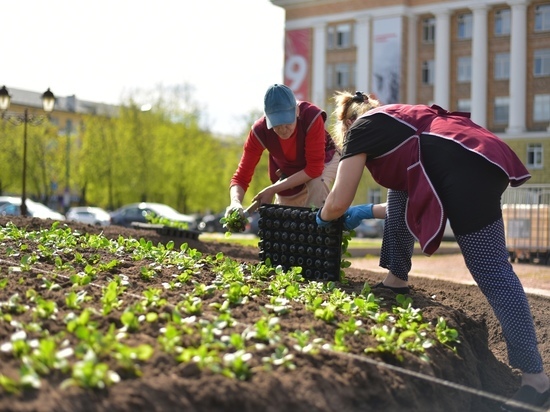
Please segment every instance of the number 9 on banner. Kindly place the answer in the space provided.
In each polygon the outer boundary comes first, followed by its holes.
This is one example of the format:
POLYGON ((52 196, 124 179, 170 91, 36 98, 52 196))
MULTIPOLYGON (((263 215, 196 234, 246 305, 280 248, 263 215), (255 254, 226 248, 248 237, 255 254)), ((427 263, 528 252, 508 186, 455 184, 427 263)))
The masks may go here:
MULTIPOLYGON (((285 64, 285 68, 284 72, 285 78, 291 82, 288 85, 292 90, 296 92, 301 90, 305 79, 307 75, 308 67, 307 61, 305 57, 300 55, 293 55, 288 58, 285 64)), ((299 99, 303 98, 303 96, 295 96, 299 99)))

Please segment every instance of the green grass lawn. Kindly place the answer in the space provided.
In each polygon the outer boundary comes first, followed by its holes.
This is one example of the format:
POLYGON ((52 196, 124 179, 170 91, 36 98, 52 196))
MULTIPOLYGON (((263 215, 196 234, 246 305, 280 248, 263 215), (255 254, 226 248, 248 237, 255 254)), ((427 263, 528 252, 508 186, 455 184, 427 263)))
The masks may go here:
MULTIPOLYGON (((259 237, 253 235, 243 234, 230 234, 232 235, 226 238, 224 234, 216 233, 201 233, 200 240, 204 241, 208 241, 229 243, 233 243, 248 246, 258 246, 259 237)), ((348 248, 375 248, 380 247, 382 240, 381 238, 353 238, 350 242, 348 248)))
MULTIPOLYGON (((201 233, 199 239, 202 241, 206 241, 230 243, 240 244, 240 245, 257 247, 258 245, 259 237, 251 234, 231 234, 231 236, 227 237, 222 233, 201 233)), ((374 249, 379 250, 381 246, 382 240, 381 238, 352 238, 348 246, 348 251, 353 256, 360 256, 368 249, 374 249)), ((444 248, 458 249, 456 242, 446 241, 442 241, 440 251, 444 248)), ((416 250, 420 250, 418 242, 414 245, 416 250)))

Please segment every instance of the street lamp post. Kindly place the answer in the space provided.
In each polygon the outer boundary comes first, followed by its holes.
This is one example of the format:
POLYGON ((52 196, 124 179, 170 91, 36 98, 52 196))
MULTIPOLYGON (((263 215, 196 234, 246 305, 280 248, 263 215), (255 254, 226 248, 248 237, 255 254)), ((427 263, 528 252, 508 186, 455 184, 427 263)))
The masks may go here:
MULTIPOLYGON (((6 87, 4 85, 0 90, 0 110, 2 113, 2 119, 6 120, 15 125, 19 125, 23 124, 24 128, 22 178, 22 187, 20 212, 22 216, 27 216, 28 212, 26 202, 26 180, 27 158, 27 130, 28 124, 35 125, 41 124, 48 116, 30 114, 26 107, 23 114, 8 114, 6 113, 10 105, 11 97, 6 87)), ((55 103, 55 97, 48 87, 46 92, 42 94, 43 110, 47 113, 52 113, 55 103)))
POLYGON ((67 213, 71 203, 70 178, 70 159, 71 149, 70 138, 72 126, 72 122, 67 121, 66 126, 66 154, 65 177, 65 186, 63 198, 63 202, 64 212, 67 213))

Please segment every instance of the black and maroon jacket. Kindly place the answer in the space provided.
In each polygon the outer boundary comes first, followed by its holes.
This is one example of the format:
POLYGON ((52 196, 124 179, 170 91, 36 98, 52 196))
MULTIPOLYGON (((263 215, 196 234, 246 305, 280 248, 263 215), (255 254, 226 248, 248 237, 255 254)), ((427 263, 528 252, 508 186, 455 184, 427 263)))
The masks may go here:
MULTIPOLYGON (((500 138, 484 128, 469 120, 469 113, 447 111, 436 105, 429 106, 421 105, 389 104, 369 111, 357 120, 381 113, 389 116, 410 128, 410 135, 394 148, 366 161, 366 165, 375 181, 384 187, 407 192, 409 197, 406 212, 406 220, 410 231, 418 240, 424 253, 430 255, 439 247, 445 226, 446 215, 440 199, 423 167, 422 153, 420 141, 421 136, 428 135, 451 141, 461 148, 476 154, 498 167, 505 173, 511 186, 519 186, 529 179, 531 175, 512 149, 500 138)), ((391 129, 386 132, 391 134, 391 129)))

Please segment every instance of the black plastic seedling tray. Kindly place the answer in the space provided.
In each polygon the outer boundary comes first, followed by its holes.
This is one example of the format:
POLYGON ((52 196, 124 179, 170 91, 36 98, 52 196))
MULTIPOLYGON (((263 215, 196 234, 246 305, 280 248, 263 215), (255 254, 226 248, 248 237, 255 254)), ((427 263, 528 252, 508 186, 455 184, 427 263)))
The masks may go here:
POLYGON ((302 274, 306 279, 327 281, 334 280, 339 280, 342 249, 342 236, 343 222, 341 218, 328 227, 318 227, 316 220, 317 209, 269 204, 264 204, 259 209, 260 218, 258 222, 259 228, 259 258, 264 263, 269 259, 272 266, 280 265, 287 270, 293 267, 302 267, 302 274))

